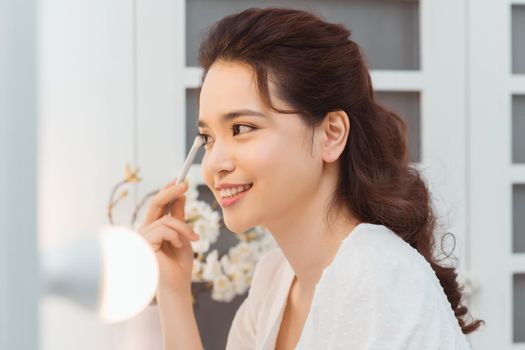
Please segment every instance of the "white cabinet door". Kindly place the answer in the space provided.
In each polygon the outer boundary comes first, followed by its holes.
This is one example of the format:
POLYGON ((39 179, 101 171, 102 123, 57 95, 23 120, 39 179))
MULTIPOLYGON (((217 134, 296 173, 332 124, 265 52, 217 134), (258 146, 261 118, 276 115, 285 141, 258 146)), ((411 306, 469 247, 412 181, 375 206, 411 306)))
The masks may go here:
POLYGON ((472 261, 471 268, 473 277, 478 284, 480 290, 473 298, 473 311, 475 315, 485 319, 488 324, 473 338, 475 349, 525 349, 525 228, 523 219, 525 215, 525 148, 525 110, 524 106, 525 86, 525 57, 524 53, 525 35, 525 1, 472 1, 468 5, 467 30, 469 34, 468 59, 468 102, 470 138, 468 142, 470 163, 469 170, 469 217, 471 237, 470 246, 472 261))

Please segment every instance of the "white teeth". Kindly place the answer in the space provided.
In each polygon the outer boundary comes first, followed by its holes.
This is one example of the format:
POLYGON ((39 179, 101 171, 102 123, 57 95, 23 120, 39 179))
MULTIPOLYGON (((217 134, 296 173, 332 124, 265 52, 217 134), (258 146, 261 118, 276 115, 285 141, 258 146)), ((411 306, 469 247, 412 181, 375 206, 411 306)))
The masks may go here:
POLYGON ((251 184, 247 184, 249 185, 242 185, 235 188, 228 189, 224 189, 220 190, 220 195, 223 197, 230 197, 238 193, 246 190, 250 188, 251 186, 251 184))

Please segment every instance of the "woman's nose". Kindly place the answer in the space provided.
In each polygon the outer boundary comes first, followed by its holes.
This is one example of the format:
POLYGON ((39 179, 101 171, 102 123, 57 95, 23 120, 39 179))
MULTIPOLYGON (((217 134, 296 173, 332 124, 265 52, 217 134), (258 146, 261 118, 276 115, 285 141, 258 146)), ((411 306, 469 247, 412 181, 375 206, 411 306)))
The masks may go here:
POLYGON ((223 143, 215 141, 212 148, 210 150, 206 150, 205 156, 203 160, 203 166, 207 167, 211 172, 215 173, 219 173, 223 171, 232 171, 234 168, 234 164, 230 153, 230 149, 223 143))

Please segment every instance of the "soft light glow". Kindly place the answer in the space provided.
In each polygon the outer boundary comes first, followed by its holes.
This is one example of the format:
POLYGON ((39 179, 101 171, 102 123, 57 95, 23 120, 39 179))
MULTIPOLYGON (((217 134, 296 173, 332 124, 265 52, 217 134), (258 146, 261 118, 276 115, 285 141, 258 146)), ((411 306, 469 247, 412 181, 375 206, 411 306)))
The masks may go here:
POLYGON ((137 315, 150 303, 156 292, 159 275, 158 266, 155 254, 148 242, 139 234, 125 227, 119 226, 105 226, 100 233, 103 272, 102 272, 101 297, 99 311, 99 317, 106 322, 119 322, 137 315))

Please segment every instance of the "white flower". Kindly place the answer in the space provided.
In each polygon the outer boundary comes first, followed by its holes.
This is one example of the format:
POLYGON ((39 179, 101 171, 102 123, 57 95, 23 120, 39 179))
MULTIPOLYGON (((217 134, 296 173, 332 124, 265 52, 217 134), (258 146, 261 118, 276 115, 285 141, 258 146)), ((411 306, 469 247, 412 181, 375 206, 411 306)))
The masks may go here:
POLYGON ((231 274, 232 268, 235 268, 235 265, 232 265, 229 260, 229 256, 226 254, 222 256, 220 260, 222 267, 226 274, 231 274))
POLYGON ((247 242, 241 241, 235 246, 230 248, 229 251, 230 261, 233 263, 238 263, 246 260, 251 259, 252 249, 251 245, 247 242))
POLYGON ((201 236, 198 241, 190 241, 190 243, 192 246, 193 251, 197 253, 204 253, 208 251, 210 246, 210 241, 207 239, 201 236))
POLYGON ((254 260, 250 260, 252 261, 245 261, 241 262, 236 266, 242 271, 246 274, 253 273, 254 267, 255 269, 256 261, 254 260))
POLYGON ((217 254, 218 254, 217 250, 213 250, 206 258, 206 263, 203 272, 203 279, 210 281, 211 281, 215 280, 218 276, 222 275, 222 268, 220 263, 217 258, 217 254))
POLYGON ((218 251, 215 249, 209 253, 206 258, 206 263, 215 262, 218 260, 218 251))
POLYGON ((208 219, 205 219, 205 217, 201 217, 193 223, 193 230, 199 234, 200 236, 205 238, 212 244, 216 242, 218 238, 219 234, 219 225, 212 222, 208 219))
POLYGON ((188 203, 188 201, 196 201, 198 197, 198 193, 197 186, 193 185, 197 183, 197 181, 192 176, 188 174, 186 178, 186 180, 188 183, 188 189, 185 193, 186 199, 187 197, 187 202, 185 203, 188 203))
POLYGON ((228 302, 232 300, 235 296, 235 291, 231 282, 226 275, 219 275, 213 282, 213 288, 211 296, 214 300, 228 302))
POLYGON ((197 282, 203 281, 202 276, 203 262, 198 259, 194 259, 193 263, 192 276, 192 281, 197 282))
POLYGON ((235 270, 234 268, 231 275, 230 276, 236 293, 237 294, 241 295, 246 292, 250 285, 246 283, 247 281, 246 275, 244 271, 240 268, 236 266, 235 270))
POLYGON ((197 202, 193 200, 188 199, 186 202, 185 209, 185 215, 187 219, 197 217, 201 215, 199 209, 199 207, 195 204, 199 202, 197 202))
MULTIPOLYGON (((205 201, 197 201, 196 198, 186 202, 185 209, 185 217, 190 220, 193 230, 200 235, 201 239, 207 240, 211 245, 217 241, 220 231, 220 217, 218 213, 212 210, 210 206, 205 201)), ((209 247, 205 249, 202 248, 207 246, 205 242, 204 245, 197 245, 198 252, 205 253, 209 247)))

